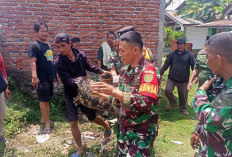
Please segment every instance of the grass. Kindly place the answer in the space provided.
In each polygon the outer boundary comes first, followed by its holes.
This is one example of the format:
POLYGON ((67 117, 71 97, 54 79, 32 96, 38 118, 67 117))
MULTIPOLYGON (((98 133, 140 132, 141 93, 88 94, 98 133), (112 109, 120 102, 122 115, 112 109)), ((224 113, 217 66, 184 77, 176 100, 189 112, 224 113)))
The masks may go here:
MULTIPOLYGON (((22 94, 12 80, 10 80, 11 86, 12 98, 7 103, 7 115, 5 121, 5 135, 8 139, 8 143, 6 147, 3 147, 0 143, 0 156, 18 156, 29 157, 33 156, 44 157, 64 157, 69 156, 77 151, 76 146, 72 144, 70 145, 66 143, 73 139, 72 136, 69 123, 66 121, 64 111, 64 103, 62 94, 60 93, 52 99, 50 106, 51 109, 49 118, 55 122, 52 127, 53 132, 49 140, 42 144, 37 142, 32 132, 33 128, 43 128, 44 126, 39 123, 41 116, 39 106, 39 102, 31 97, 22 94)), ((190 105, 187 106, 187 111, 189 111, 190 115, 186 116, 180 113, 178 107, 171 110, 166 110, 166 107, 169 103, 164 93, 164 89, 166 84, 168 71, 166 71, 162 79, 162 95, 163 97, 159 105, 159 134, 155 141, 151 157, 185 157, 193 156, 194 152, 189 144, 192 133, 197 122, 196 117, 190 105), (171 142, 171 140, 184 142, 183 146, 171 142)), ((80 116, 80 128, 83 133, 92 132, 95 139, 84 139, 83 142, 87 152, 91 152, 99 157, 113 157, 116 151, 116 139, 117 129, 116 125, 113 125, 113 140, 106 145, 102 154, 101 149, 100 142, 102 139, 104 129, 95 124, 88 122, 85 116, 80 116)), ((196 91, 196 84, 189 94, 188 102, 190 103, 193 97, 194 91, 196 91)), ((177 99, 178 97, 177 91, 175 88, 174 93, 177 99)), ((116 117, 111 115, 111 119, 116 117)))

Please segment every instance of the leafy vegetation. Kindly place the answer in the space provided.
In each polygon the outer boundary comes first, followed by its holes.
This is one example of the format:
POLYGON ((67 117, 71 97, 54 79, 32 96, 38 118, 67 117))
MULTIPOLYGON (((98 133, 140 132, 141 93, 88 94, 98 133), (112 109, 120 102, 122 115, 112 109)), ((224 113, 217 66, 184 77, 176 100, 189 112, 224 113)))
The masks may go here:
POLYGON ((224 17, 222 13, 223 9, 232 1, 230 0, 187 0, 187 5, 179 10, 177 13, 178 15, 181 14, 184 19, 192 18, 198 20, 200 20, 205 23, 214 21, 218 18, 221 19, 224 17))
POLYGON ((173 28, 171 27, 167 27, 167 25, 164 29, 164 46, 166 47, 170 47, 172 44, 172 40, 178 40, 180 38, 185 38, 186 40, 186 33, 180 30, 178 31, 173 31, 173 28))
MULTIPOLYGON (((27 95, 23 95, 12 79, 9 78, 10 87, 11 91, 11 98, 7 103, 7 112, 4 124, 5 128, 5 133, 6 137, 10 137, 10 138, 14 137, 15 134, 20 133, 22 132, 24 127, 29 123, 36 123, 40 121, 41 117, 41 113, 39 103, 39 101, 27 95)), ((60 121, 65 121, 63 112, 60 112, 64 110, 64 102, 63 97, 61 92, 60 92, 55 96, 57 97, 53 97, 50 103, 50 118, 51 120, 60 121)))

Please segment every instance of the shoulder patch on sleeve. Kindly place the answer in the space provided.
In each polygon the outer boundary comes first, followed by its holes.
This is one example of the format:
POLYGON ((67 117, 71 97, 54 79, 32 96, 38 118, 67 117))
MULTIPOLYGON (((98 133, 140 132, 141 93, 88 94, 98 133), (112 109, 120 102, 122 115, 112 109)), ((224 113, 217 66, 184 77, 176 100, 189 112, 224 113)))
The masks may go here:
POLYGON ((147 67, 143 72, 142 80, 140 85, 139 92, 140 95, 144 95, 149 96, 155 98, 157 98, 158 92, 158 80, 156 75, 156 71, 155 67, 147 67))

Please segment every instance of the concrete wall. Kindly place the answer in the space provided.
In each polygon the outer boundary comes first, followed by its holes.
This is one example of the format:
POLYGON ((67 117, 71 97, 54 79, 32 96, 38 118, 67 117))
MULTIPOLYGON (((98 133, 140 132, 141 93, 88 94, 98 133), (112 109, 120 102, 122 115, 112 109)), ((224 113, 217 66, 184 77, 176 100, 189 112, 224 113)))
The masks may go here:
POLYGON ((186 27, 186 34, 188 41, 188 42, 193 44, 193 49, 200 49, 204 48, 205 40, 206 42, 206 37, 208 34, 208 28, 200 28, 192 26, 193 27, 186 27))

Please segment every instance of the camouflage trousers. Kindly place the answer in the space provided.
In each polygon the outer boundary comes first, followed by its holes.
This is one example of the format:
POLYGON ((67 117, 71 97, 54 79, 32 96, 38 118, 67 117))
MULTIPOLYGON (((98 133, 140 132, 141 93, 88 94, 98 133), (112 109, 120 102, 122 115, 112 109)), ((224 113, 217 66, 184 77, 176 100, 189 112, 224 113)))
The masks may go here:
POLYGON ((147 133, 149 134, 139 134, 132 131, 126 131, 125 133, 125 130, 121 129, 122 131, 119 132, 118 136, 117 145, 118 143, 117 153, 117 157, 150 157, 150 152, 153 146, 154 141, 158 133, 157 131, 152 131, 147 133))

